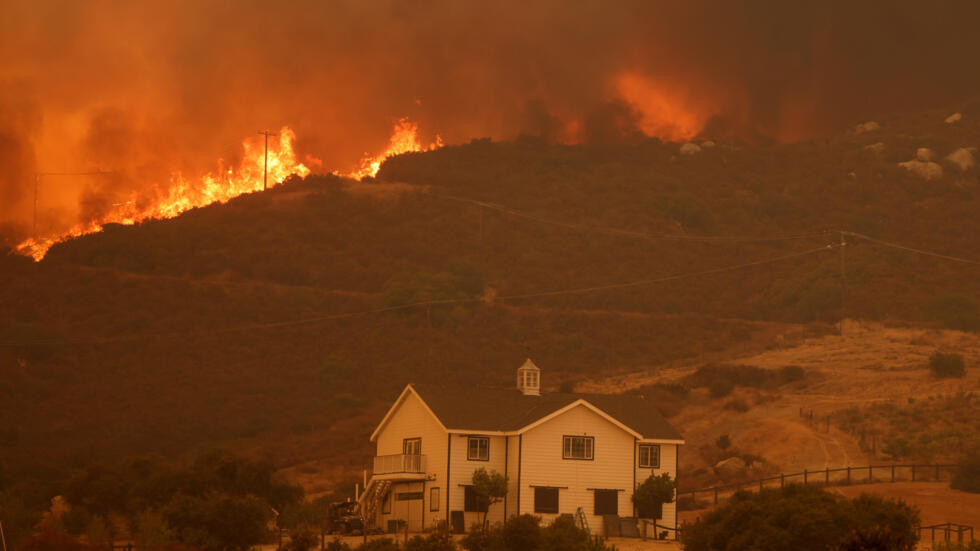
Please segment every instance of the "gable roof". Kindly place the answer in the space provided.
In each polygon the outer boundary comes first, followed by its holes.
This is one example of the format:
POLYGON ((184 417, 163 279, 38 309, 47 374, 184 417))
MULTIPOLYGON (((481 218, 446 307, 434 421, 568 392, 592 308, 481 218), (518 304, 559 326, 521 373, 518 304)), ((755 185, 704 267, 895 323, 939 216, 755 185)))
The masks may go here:
POLYGON ((458 387, 422 384, 413 384, 405 388, 413 390, 448 431, 520 432, 539 421, 562 410, 583 402, 629 432, 641 439, 670 440, 679 441, 683 439, 677 430, 669 424, 650 401, 639 395, 620 395, 545 393, 539 396, 528 396, 515 389, 472 387, 458 387))

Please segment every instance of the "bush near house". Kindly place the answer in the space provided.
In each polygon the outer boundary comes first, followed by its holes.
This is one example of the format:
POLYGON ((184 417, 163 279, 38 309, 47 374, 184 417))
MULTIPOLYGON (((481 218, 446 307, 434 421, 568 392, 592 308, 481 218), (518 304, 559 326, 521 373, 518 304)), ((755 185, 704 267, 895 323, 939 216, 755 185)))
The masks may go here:
POLYGON ((791 485, 781 489, 765 489, 760 492, 738 492, 725 504, 700 518, 684 530, 682 538, 686 551, 709 551, 719 549, 730 551, 781 551, 789 548, 798 551, 825 551, 829 549, 863 549, 855 546, 864 541, 876 541, 883 546, 873 548, 897 551, 914 551, 918 538, 916 529, 919 519, 918 510, 902 502, 866 495, 850 500, 841 498, 814 486, 791 485))

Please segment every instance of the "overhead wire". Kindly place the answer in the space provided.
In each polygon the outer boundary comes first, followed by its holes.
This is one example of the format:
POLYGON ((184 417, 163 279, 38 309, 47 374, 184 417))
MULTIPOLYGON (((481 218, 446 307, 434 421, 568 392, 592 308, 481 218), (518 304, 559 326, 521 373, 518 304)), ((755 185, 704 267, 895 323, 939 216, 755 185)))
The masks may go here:
MULTIPOLYGON (((443 299, 417 302, 352 312, 339 313, 277 322, 254 323, 238 326, 200 331, 130 335, 108 338, 77 341, 0 342, 0 347, 101 344, 158 338, 183 338, 197 336, 209 336, 244 331, 311 324, 326 321, 431 306, 489 302, 480 296, 462 299, 443 299)), ((725 272, 797 258, 837 248, 837 243, 789 254, 738 264, 709 269, 629 282, 546 291, 497 296, 492 301, 513 301, 533 298, 585 293, 606 290, 634 287, 725 272)))
POLYGON ((842 234, 862 239, 879 245, 924 255, 935 257, 952 261, 974 265, 980 265, 980 261, 972 260, 943 254, 907 246, 874 238, 860 233, 848 231, 841 231, 842 234))
POLYGON ((772 236, 703 236, 680 234, 660 234, 607 227, 589 224, 577 223, 544 218, 519 210, 499 204, 446 194, 428 191, 424 193, 436 197, 475 205, 518 217, 549 225, 612 235, 625 236, 650 240, 704 242, 769 242, 795 240, 811 238, 836 233, 831 230, 819 230, 803 233, 772 236))

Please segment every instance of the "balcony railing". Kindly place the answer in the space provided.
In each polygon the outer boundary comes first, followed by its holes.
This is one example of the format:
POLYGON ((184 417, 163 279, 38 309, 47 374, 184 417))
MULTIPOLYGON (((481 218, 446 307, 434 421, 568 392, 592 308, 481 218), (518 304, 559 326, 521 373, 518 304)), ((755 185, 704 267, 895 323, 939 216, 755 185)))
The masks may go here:
POLYGON ((373 473, 376 475, 402 473, 425 473, 425 455, 414 455, 396 454, 394 455, 375 456, 374 461, 374 466, 373 473))

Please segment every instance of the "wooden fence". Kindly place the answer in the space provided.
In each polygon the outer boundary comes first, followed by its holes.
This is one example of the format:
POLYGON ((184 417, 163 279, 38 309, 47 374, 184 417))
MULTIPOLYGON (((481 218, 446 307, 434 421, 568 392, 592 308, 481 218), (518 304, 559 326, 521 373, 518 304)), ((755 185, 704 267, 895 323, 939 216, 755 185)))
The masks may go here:
POLYGON ((735 483, 699 489, 679 491, 677 497, 690 496, 696 505, 699 494, 713 497, 713 503, 718 504, 719 496, 742 490, 762 489, 766 487, 783 487, 788 483, 817 484, 828 486, 886 482, 940 480, 943 475, 951 475, 957 466, 956 464, 888 464, 857 467, 850 466, 813 471, 806 470, 796 473, 783 473, 775 476, 752 481, 735 483))
POLYGON ((953 541, 953 537, 955 534, 957 543, 966 543, 974 541, 974 532, 972 526, 955 524, 956 523, 947 523, 928 526, 919 526, 919 533, 920 541, 922 541, 923 532, 927 530, 931 533, 931 543, 935 543, 936 539, 936 532, 939 531, 941 541, 949 542, 953 541), (969 540, 964 537, 968 534, 969 540))

